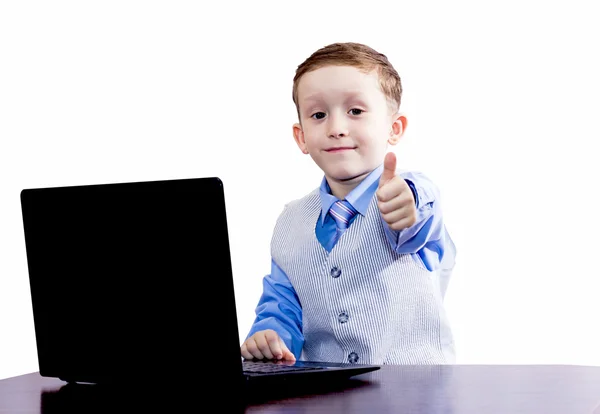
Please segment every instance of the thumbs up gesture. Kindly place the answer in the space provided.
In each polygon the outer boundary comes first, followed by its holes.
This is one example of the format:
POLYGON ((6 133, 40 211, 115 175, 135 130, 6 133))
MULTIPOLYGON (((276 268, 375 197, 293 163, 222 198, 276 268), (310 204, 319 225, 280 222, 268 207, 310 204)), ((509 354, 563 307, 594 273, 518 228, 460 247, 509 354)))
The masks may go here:
POLYGON ((396 158, 395 153, 391 152, 386 154, 384 161, 384 167, 376 194, 378 201, 378 207, 385 222, 389 225, 392 230, 400 231, 413 225, 416 221, 416 207, 414 197, 412 192, 405 180, 401 177, 396 175, 396 158))

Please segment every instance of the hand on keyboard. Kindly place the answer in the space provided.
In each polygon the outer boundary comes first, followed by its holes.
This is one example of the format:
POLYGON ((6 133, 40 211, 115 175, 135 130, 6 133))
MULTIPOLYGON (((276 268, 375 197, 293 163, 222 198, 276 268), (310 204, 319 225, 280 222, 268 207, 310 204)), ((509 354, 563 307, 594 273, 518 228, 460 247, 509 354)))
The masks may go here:
POLYGON ((295 361, 296 359, 292 352, 290 352, 286 345, 277 333, 273 330, 268 329, 256 332, 243 343, 241 347, 241 355, 246 359, 257 359, 284 360, 295 361))

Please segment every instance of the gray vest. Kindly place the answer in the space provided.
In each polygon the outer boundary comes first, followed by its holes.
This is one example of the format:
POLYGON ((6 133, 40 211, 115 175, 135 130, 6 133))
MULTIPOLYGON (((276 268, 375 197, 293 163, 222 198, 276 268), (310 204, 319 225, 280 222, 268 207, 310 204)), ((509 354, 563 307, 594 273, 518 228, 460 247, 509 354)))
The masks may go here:
POLYGON ((304 197, 288 204, 276 222, 271 245, 272 258, 286 274, 294 287, 302 307, 302 324, 305 341, 300 360, 308 360, 378 364, 441 364, 454 362, 454 350, 452 336, 444 308, 438 272, 430 272, 410 255, 395 253, 387 240, 375 197, 371 201, 366 216, 358 215, 329 253, 320 244, 315 234, 315 227, 321 211, 319 188, 304 197))

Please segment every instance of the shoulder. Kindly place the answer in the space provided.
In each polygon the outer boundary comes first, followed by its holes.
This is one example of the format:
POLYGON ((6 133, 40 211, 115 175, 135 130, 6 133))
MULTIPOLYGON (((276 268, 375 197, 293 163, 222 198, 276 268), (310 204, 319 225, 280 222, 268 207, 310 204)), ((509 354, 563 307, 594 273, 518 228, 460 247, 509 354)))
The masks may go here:
POLYGON ((275 225, 273 230, 272 245, 282 246, 290 242, 290 237, 294 238, 294 234, 298 231, 310 227, 310 222, 314 226, 320 210, 320 203, 319 190, 317 189, 302 197, 291 201, 285 204, 282 210, 276 220, 275 225))
POLYGON ((284 205, 282 212, 280 214, 280 218, 285 215, 293 214, 301 211, 305 211, 310 209, 316 205, 320 205, 319 188, 317 188, 312 191, 301 198, 290 201, 284 205))

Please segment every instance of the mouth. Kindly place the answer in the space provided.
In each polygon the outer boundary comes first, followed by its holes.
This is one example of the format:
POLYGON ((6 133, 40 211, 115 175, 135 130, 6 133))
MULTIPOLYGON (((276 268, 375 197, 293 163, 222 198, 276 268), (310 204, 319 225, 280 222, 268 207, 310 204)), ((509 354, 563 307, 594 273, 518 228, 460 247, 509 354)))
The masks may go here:
POLYGON ((325 149, 326 152, 331 153, 338 153, 353 150, 357 148, 355 147, 331 147, 333 148, 329 148, 325 149))

